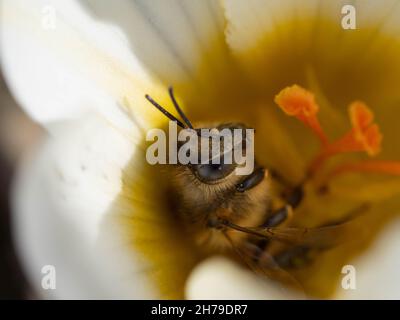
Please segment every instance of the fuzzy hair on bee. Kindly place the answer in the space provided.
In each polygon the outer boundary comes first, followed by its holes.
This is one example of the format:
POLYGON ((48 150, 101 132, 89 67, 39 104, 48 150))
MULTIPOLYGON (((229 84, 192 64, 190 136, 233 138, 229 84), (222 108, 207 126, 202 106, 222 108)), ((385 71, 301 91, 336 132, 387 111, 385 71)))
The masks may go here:
MULTIPOLYGON (((205 183, 198 179, 196 175, 190 167, 186 166, 176 165, 171 169, 171 186, 179 206, 177 209, 180 217, 189 233, 194 236, 195 241, 202 250, 211 251, 219 251, 229 249, 230 243, 222 233, 211 224, 218 218, 227 219, 237 224, 245 226, 252 226, 261 224, 270 205, 269 193, 270 183, 266 178, 267 172, 263 170, 259 173, 263 180, 247 192, 237 192, 237 186, 243 181, 243 176, 236 175, 234 170, 226 176, 213 183, 205 183)), ((232 237, 237 240, 246 235, 238 232, 232 232, 232 237)))

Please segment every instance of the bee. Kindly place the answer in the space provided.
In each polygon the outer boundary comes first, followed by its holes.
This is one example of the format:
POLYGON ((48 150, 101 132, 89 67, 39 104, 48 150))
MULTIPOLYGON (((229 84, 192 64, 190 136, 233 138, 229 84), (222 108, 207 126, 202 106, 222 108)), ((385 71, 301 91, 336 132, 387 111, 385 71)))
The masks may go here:
MULTIPOLYGON (((220 163, 177 164, 172 166, 171 173, 170 186, 173 191, 177 211, 184 226, 200 249, 208 253, 216 253, 221 252, 238 255, 241 260, 257 273, 299 288, 299 284, 287 270, 298 266, 299 259, 306 263, 312 253, 328 249, 346 241, 360 225, 357 219, 352 219, 361 211, 365 211, 366 205, 351 212, 340 221, 333 221, 314 228, 307 228, 291 226, 290 221, 296 209, 301 204, 304 197, 304 181, 296 185, 290 185, 277 171, 260 166, 255 159, 254 171, 246 175, 238 175, 235 170, 240 164, 234 162, 224 163, 222 158, 220 163), (276 195, 271 190, 273 185, 278 185, 285 191, 276 195), (274 241, 282 244, 281 250, 274 250, 274 241)), ((195 128, 181 109, 174 95, 173 88, 169 87, 169 96, 182 121, 175 117, 148 95, 145 96, 148 101, 183 130, 193 129, 201 136, 201 128, 221 130, 227 128, 231 130, 238 129, 244 132, 247 126, 240 123, 223 123, 195 128)), ((246 140, 245 134, 242 139, 246 140)))

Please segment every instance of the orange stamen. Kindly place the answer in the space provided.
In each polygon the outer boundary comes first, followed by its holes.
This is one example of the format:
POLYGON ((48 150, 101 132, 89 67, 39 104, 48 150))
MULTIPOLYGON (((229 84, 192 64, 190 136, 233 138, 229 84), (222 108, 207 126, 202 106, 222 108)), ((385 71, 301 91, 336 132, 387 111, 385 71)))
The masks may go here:
POLYGON ((396 176, 400 176, 400 161, 373 160, 367 160, 365 161, 353 162, 340 164, 328 173, 324 179, 322 185, 326 185, 327 182, 340 175, 348 173, 356 172, 375 173, 391 175, 396 176))
POLYGON ((369 156, 373 156, 379 153, 380 151, 382 139, 382 135, 377 124, 373 122, 374 117, 372 112, 363 102, 355 101, 349 107, 349 114, 352 125, 352 129, 346 134, 332 143, 327 145, 315 158, 311 164, 310 169, 311 174, 315 172, 325 161, 327 159, 337 154, 352 152, 366 152, 369 156))
POLYGON ((328 140, 321 126, 317 117, 317 113, 319 109, 318 105, 315 101, 314 95, 310 92, 303 88, 297 85, 293 85, 282 90, 276 95, 275 100, 277 104, 287 115, 295 117, 302 122, 313 131, 313 132, 319 139, 323 145, 328 145, 328 140))
POLYGON ((374 116, 372 112, 363 102, 359 101, 354 101, 349 107, 349 113, 354 132, 354 137, 356 141, 368 155, 373 156, 379 153, 382 140, 382 135, 377 124, 373 124, 374 116))

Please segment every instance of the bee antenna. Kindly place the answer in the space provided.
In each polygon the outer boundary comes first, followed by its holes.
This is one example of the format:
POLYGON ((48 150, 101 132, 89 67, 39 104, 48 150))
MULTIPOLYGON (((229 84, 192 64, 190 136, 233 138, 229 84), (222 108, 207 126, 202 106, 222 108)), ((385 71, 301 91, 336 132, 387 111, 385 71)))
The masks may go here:
POLYGON ((193 129, 193 127, 191 123, 180 107, 175 98, 173 88, 171 85, 168 90, 169 92, 170 97, 173 103, 175 108, 183 120, 190 129, 193 129))
POLYGON ((182 128, 186 128, 184 124, 174 116, 170 113, 164 108, 154 100, 147 94, 146 93, 145 97, 148 101, 160 111, 167 117, 171 120, 175 122, 182 128))

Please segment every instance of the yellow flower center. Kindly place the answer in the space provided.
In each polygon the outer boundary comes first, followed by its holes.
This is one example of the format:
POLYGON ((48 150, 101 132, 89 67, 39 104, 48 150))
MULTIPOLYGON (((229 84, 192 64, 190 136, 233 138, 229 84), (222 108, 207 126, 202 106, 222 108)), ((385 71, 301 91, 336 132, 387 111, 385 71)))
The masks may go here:
MULTIPOLYGON (((265 167, 279 170, 291 183, 297 183, 309 175, 311 181, 305 185, 305 200, 293 215, 293 223, 297 226, 313 227, 343 217, 347 212, 365 201, 373 203, 371 212, 376 214, 367 224, 369 232, 361 241, 323 252, 309 267, 291 271, 302 284, 310 296, 329 297, 334 294, 340 281, 342 266, 368 247, 382 226, 394 216, 399 208, 400 179, 391 177, 400 174, 400 163, 391 159, 400 159, 400 145, 394 142, 398 133, 398 119, 393 116, 393 110, 398 110, 400 75, 400 42, 390 36, 377 32, 376 28, 344 31, 338 23, 322 17, 303 20, 299 16, 293 21, 285 21, 277 25, 276 31, 269 32, 261 42, 246 54, 246 73, 231 55, 217 66, 211 65, 207 57, 220 52, 220 46, 211 47, 192 79, 178 83, 171 83, 165 78, 165 88, 172 84, 186 113, 192 122, 215 123, 240 121, 255 129, 256 160, 265 167), (283 113, 273 103, 275 94, 291 83, 299 83, 281 91, 275 98, 283 113), (322 194, 318 189, 329 184, 329 192, 322 194), (300 121, 289 121, 284 114, 294 117, 300 121), (383 133, 385 137, 385 148, 381 147, 383 133), (377 158, 364 160, 365 154, 377 158), (310 131, 318 140, 310 139, 310 131), (354 99, 366 101, 375 113, 363 102, 354 99), (349 105, 347 114, 342 108, 349 105), (296 37, 291 37, 295 29, 296 37), (304 125, 311 130, 303 130, 304 125), (301 85, 312 90, 306 90, 301 85)), ((180 226, 170 202, 175 198, 168 188, 168 181, 162 173, 165 169, 150 167, 144 162, 145 156, 138 151, 124 174, 124 188, 117 202, 121 213, 129 212, 131 203, 135 203, 134 213, 129 216, 128 235, 131 244, 149 263, 149 269, 164 297, 183 298, 185 279, 199 259, 198 252, 180 226)), ((158 102, 164 106, 169 106, 171 102, 167 99, 158 102)))

